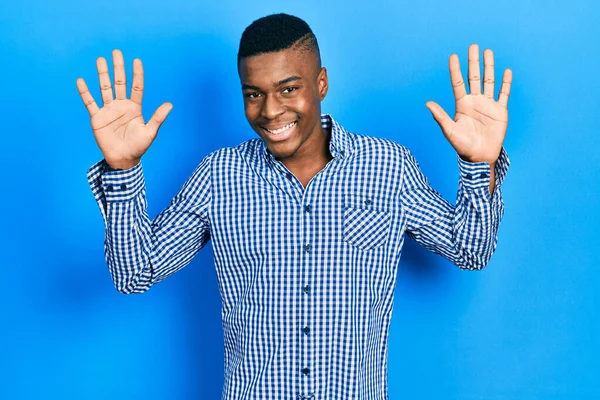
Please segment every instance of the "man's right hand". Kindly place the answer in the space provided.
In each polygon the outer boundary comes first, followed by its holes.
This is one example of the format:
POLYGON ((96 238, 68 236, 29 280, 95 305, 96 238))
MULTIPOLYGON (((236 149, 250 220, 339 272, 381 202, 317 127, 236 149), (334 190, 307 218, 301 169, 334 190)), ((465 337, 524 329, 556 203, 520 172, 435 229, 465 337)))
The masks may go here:
POLYGON ((78 78, 76 82, 79 93, 90 114, 92 129, 97 143, 108 165, 114 169, 129 169, 138 164, 142 156, 150 146, 154 140, 160 127, 173 107, 171 103, 167 102, 158 107, 146 125, 143 119, 141 106, 144 86, 143 67, 140 59, 133 59, 133 79, 130 100, 126 96, 126 79, 123 56, 119 50, 115 49, 112 54, 113 59, 115 86, 115 96, 114 98, 106 60, 100 56, 96 62, 98 71, 103 104, 102 108, 98 107, 85 82, 82 78, 78 78))

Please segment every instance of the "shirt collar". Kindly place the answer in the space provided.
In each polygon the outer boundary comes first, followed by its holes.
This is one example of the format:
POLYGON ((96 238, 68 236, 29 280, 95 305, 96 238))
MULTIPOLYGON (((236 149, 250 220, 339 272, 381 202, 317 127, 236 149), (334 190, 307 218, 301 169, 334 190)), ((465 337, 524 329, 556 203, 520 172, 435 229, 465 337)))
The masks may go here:
MULTIPOLYGON (((330 152, 334 158, 339 158, 341 159, 352 154, 353 148, 353 144, 349 132, 344 129, 338 122, 334 120, 332 116, 328 114, 321 114, 321 125, 323 128, 331 131, 330 141, 329 146, 330 152)), ((267 161, 274 162, 275 158, 271 152, 270 152, 262 139, 260 139, 260 144, 259 149, 261 157, 267 161)))

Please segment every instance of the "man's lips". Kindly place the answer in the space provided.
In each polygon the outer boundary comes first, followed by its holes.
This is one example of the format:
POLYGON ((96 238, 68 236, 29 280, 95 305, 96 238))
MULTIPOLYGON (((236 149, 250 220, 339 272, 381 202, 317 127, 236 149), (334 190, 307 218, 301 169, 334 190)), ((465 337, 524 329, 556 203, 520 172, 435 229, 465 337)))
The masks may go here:
POLYGON ((296 121, 292 121, 284 124, 280 124, 276 126, 271 126, 261 125, 261 129, 262 128, 272 134, 279 134, 293 127, 298 122, 296 121))
POLYGON ((283 125, 279 124, 276 128, 276 126, 267 127, 269 126, 260 126, 261 129, 268 138, 269 142, 275 142, 282 141, 286 140, 293 135, 297 126, 297 121, 293 121, 283 125))

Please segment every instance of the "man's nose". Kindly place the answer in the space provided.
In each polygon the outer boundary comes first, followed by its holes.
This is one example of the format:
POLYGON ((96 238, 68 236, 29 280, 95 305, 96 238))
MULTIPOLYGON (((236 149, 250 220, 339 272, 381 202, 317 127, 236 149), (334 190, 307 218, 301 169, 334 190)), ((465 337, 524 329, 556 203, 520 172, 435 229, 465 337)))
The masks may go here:
POLYGON ((272 95, 266 95, 266 97, 262 107, 261 114, 264 118, 272 120, 277 118, 277 117, 285 112, 285 108, 282 103, 278 100, 276 96, 272 95))

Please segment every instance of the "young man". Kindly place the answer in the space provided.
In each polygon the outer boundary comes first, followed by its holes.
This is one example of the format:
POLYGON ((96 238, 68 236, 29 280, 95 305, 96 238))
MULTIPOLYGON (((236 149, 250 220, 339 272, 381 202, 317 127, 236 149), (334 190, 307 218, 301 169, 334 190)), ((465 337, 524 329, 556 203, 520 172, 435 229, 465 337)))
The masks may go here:
POLYGON ((247 120, 259 136, 232 148, 221 148, 205 157, 166 209, 151 222, 146 211, 145 184, 140 161, 172 107, 169 102, 160 106, 146 125, 142 118, 143 69, 140 59, 135 59, 131 99, 127 99, 122 53, 113 51, 116 99, 113 95, 105 58, 97 60, 104 107, 99 109, 81 78, 76 83, 91 116, 93 132, 105 159, 91 167, 87 177, 106 224, 105 256, 116 288, 123 293, 139 293, 184 267, 212 239, 215 265, 223 303, 222 312, 225 346, 225 379, 222 399, 370 399, 387 399, 387 343, 397 269, 405 234, 462 268, 477 270, 486 266, 496 246, 498 226, 503 213, 500 185, 510 163, 502 146, 508 122, 507 105, 512 73, 507 69, 498 102, 494 101, 493 56, 491 50, 484 51, 485 77, 483 94, 480 88, 478 47, 474 45, 469 48, 469 74, 470 94, 466 94, 457 56, 450 56, 450 73, 456 101, 456 116, 452 120, 435 102, 427 105, 457 153, 460 176, 456 207, 449 204, 432 188, 411 153, 395 141, 350 133, 329 115, 322 115, 320 105, 328 90, 327 72, 321 65, 317 40, 306 23, 295 17, 279 13, 259 19, 246 28, 239 43, 238 66, 247 120))

